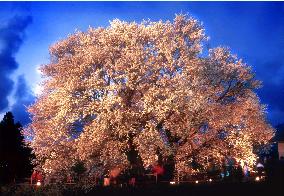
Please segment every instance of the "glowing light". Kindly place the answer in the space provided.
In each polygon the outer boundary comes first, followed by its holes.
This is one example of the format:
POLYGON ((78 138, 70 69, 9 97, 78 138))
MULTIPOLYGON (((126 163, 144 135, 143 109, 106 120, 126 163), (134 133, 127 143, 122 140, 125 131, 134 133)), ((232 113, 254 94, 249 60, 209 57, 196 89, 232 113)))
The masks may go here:
POLYGON ((170 184, 173 185, 176 183, 173 181, 171 181, 170 184))
POLYGON ((36 186, 41 186, 41 182, 39 180, 36 184, 36 186))
POLYGON ((210 177, 209 182, 212 182, 212 179, 210 177))
POLYGON ((255 179, 255 181, 260 181, 260 177, 257 176, 255 179))
POLYGON ((41 95, 43 91, 43 87, 38 84, 36 84, 32 89, 33 93, 36 95, 41 95))
POLYGON ((197 180, 194 182, 197 184, 200 182, 197 180))

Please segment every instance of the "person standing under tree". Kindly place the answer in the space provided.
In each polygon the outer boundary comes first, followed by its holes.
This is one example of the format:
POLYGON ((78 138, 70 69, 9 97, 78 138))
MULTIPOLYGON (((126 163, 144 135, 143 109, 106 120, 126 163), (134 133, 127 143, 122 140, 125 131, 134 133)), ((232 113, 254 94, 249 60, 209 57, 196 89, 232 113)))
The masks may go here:
POLYGON ((245 162, 243 168, 244 177, 244 181, 247 182, 249 177, 249 169, 247 163, 248 162, 245 162))
POLYGON ((238 162, 236 169, 236 174, 237 182, 241 182, 243 178, 243 169, 241 165, 241 162, 238 162))

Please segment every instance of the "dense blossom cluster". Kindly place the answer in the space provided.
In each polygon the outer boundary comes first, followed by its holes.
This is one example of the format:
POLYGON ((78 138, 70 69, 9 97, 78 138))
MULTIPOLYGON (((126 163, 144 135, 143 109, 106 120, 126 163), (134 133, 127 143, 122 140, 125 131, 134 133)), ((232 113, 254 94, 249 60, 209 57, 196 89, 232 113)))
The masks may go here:
POLYGON ((130 165, 127 155, 131 144, 137 151, 145 167, 157 164, 157 151, 164 157, 170 156, 174 157, 176 171, 191 173, 197 171, 192 165, 193 161, 205 169, 213 165, 219 166, 230 157, 252 165, 257 156, 253 153, 254 146, 266 144, 274 134, 272 127, 265 120, 265 107, 261 105, 257 96, 253 91, 260 86, 260 82, 255 79, 250 67, 229 52, 227 48, 218 47, 202 53, 202 44, 207 41, 203 28, 197 20, 184 15, 177 15, 173 22, 155 22, 145 21, 140 24, 133 22, 129 23, 114 19, 108 28, 90 28, 85 32, 78 32, 50 47, 51 63, 40 67, 45 80, 42 85, 43 91, 29 111, 32 115, 32 122, 27 129, 33 131, 34 137, 31 143, 38 163, 48 175, 55 175, 63 171, 67 171, 79 160, 84 162, 89 173, 102 174, 114 168, 125 169, 130 165))

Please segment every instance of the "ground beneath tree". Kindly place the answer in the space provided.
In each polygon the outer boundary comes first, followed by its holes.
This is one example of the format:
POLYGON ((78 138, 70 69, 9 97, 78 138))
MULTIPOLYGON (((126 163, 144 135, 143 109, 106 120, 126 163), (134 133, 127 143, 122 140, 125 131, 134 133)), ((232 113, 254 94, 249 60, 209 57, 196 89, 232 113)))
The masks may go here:
POLYGON ((284 196, 284 186, 282 180, 277 182, 265 182, 243 183, 229 183, 207 184, 201 184, 165 185, 149 185, 141 187, 126 187, 122 188, 118 187, 95 187, 94 189, 87 191, 87 192, 81 189, 76 189, 73 187, 67 187, 63 188, 55 187, 48 187, 50 188, 43 187, 35 189, 29 186, 25 187, 13 187, 8 189, 2 187, 0 194, 1 196, 10 195, 22 195, 20 196, 29 195, 46 195, 51 196, 55 195, 59 196, 64 195, 69 196, 69 195, 73 196, 82 195, 88 196, 95 195, 95 196, 100 195, 106 196, 110 195, 137 196, 148 196, 152 195, 159 196, 169 195, 176 196, 210 196, 214 195, 223 196, 267 196, 284 196))
POLYGON ((254 196, 277 196, 275 195, 284 196, 283 185, 274 183, 243 183, 241 184, 222 184, 200 185, 182 185, 164 186, 166 185, 160 186, 145 187, 127 188, 99 188, 92 191, 83 195, 144 195, 142 196, 155 195, 159 196, 166 195, 171 195, 175 196, 188 195, 193 196, 206 195, 212 195, 243 196, 251 195, 254 196))

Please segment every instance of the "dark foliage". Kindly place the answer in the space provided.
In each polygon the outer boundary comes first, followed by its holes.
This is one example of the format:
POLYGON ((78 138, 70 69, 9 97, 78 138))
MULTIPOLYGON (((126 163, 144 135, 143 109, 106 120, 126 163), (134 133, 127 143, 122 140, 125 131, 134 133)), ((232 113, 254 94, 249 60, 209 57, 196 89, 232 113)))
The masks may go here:
POLYGON ((79 176, 84 174, 86 170, 86 166, 85 168, 84 162, 80 161, 77 161, 73 167, 71 168, 74 173, 79 176))
POLYGON ((15 182, 20 179, 28 177, 31 175, 32 166, 30 161, 32 157, 31 153, 31 149, 24 145, 24 138, 21 132, 22 127, 20 123, 15 123, 13 115, 11 112, 7 112, 4 117, 0 124, 0 175, 0 184, 6 184, 15 182))

